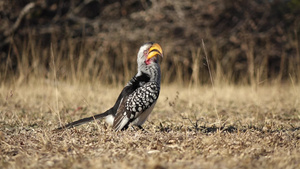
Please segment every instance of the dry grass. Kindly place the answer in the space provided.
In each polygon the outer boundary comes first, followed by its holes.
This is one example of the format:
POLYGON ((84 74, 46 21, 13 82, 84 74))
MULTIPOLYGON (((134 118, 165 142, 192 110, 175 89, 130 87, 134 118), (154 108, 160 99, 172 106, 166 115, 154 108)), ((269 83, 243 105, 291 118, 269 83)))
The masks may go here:
POLYGON ((120 132, 114 132, 102 121, 55 133, 51 131, 60 124, 59 118, 64 123, 104 111, 112 105, 121 89, 121 86, 116 88, 98 85, 72 85, 60 82, 56 85, 45 81, 16 87, 4 85, 0 87, 0 135, 1 157, 0 168, 155 168, 299 168, 300 164, 300 86, 287 85, 251 87, 235 86, 216 86, 214 91, 211 87, 204 86, 188 88, 164 85, 157 105, 150 117, 145 124, 146 132, 131 130, 120 132))
MULTIPOLYGON (((0 69, 0 168, 165 168, 300 168, 300 70, 299 41, 297 29, 289 26, 283 26, 285 19, 277 18, 281 22, 270 22, 271 12, 264 12, 264 17, 260 17, 260 11, 269 10, 260 4, 247 5, 241 1, 237 3, 244 8, 233 8, 236 1, 228 1, 229 8, 214 0, 196 3, 192 1, 163 1, 139 10, 133 11, 126 16, 112 18, 102 14, 92 20, 84 20, 84 24, 79 23, 55 30, 48 29, 49 23, 64 23, 40 18, 47 25, 39 24, 32 28, 28 27, 29 33, 25 30, 16 32, 12 41, 2 51, 0 69), (144 126, 146 132, 131 129, 123 132, 115 132, 102 120, 61 132, 55 133, 51 131, 62 124, 105 111, 113 105, 122 88, 119 84, 125 84, 136 70, 136 54, 138 47, 149 39, 154 39, 163 46, 165 56, 161 65, 163 86, 159 100, 152 114, 144 126), (240 20, 232 19, 231 5, 237 16, 241 16, 240 20), (38 31, 47 27, 48 33, 38 31), (259 6, 258 12, 251 12, 259 6), (215 84, 210 87, 201 84, 215 84), (276 26, 268 23, 281 23, 276 26), (271 33, 264 32, 271 29, 271 33), (156 27, 151 27, 152 22, 156 27), (19 32, 21 37, 17 38, 19 32)), ((111 13, 119 11, 117 2, 112 4, 111 13)), ((7 17, 7 21, 17 14, 15 5, 9 5, 14 8, 12 17, 7 17)), ((48 9, 41 7, 46 11, 60 8, 59 4, 48 9)), ((126 5, 126 9, 135 4, 135 0, 126 5)), ((33 19, 40 16, 32 15, 33 19)), ((67 6, 64 1, 61 6, 67 6)), ((27 22, 31 22, 29 16, 27 22)))

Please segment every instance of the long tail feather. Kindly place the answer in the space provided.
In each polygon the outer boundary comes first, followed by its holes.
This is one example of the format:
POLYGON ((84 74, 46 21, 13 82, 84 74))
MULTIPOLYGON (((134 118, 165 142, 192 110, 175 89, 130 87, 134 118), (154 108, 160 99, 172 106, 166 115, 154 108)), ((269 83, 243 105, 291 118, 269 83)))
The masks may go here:
POLYGON ((103 113, 99 114, 89 117, 85 118, 72 122, 60 127, 53 130, 54 131, 58 131, 64 129, 66 129, 78 126, 92 121, 96 119, 99 119, 107 116, 111 114, 111 112, 112 108, 103 113))

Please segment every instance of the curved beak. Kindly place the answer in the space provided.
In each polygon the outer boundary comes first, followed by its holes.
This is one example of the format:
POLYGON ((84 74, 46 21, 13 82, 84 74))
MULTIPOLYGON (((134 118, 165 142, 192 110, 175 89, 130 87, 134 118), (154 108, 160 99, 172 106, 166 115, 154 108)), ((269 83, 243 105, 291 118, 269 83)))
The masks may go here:
POLYGON ((162 57, 163 57, 163 54, 162 49, 160 45, 156 43, 155 43, 149 48, 148 53, 147 60, 151 59, 153 57, 158 55, 162 57))

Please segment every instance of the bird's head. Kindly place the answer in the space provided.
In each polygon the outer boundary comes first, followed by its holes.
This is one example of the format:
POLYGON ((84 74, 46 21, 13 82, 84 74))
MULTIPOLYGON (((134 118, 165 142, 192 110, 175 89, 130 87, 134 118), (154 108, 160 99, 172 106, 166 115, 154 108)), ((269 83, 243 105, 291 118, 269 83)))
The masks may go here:
POLYGON ((161 46, 159 44, 151 42, 148 42, 141 46, 138 53, 137 62, 139 67, 142 66, 151 66, 153 64, 157 64, 159 59, 159 56, 163 57, 163 54, 161 46))

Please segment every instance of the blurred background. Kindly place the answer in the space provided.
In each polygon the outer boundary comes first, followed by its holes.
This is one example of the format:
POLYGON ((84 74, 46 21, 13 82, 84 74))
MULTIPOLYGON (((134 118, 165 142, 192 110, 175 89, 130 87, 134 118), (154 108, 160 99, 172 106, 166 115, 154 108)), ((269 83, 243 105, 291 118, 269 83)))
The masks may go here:
POLYGON ((0 78, 1 84, 11 83, 18 84, 28 83, 33 79, 55 79, 75 83, 82 82, 112 84, 125 84, 136 72, 136 55, 140 46, 147 41, 154 41, 160 44, 164 51, 164 57, 161 62, 163 77, 162 81, 166 84, 173 83, 184 85, 210 84, 209 66, 215 84, 261 84, 280 83, 288 81, 299 82, 300 78, 300 56, 299 52, 300 14, 300 0, 254 0, 250 1, 240 0, 205 0, 201 1, 191 0, 180 1, 172 0, 159 1, 155 0, 39 0, 32 1, 27 0, 0 0, 0 78))

